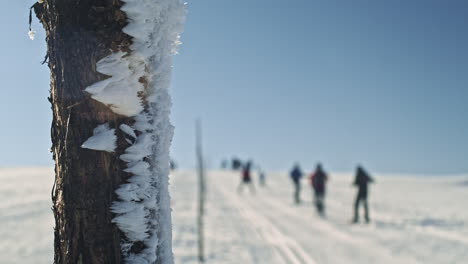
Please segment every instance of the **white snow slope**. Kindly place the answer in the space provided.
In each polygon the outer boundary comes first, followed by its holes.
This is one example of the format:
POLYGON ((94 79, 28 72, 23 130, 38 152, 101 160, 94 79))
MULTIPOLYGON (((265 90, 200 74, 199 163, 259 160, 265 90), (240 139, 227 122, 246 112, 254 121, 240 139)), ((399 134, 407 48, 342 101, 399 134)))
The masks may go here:
MULTIPOLYGON (((373 175, 377 181, 370 189, 371 224, 349 225, 355 189, 351 187, 352 174, 331 174, 326 201, 327 216, 324 220, 316 214, 311 203, 311 190, 304 179, 302 192, 303 204, 298 206, 292 204, 292 186, 286 173, 272 173, 267 176, 267 187, 261 188, 256 184, 256 194, 252 195, 246 187, 240 196, 236 191, 240 175, 230 172, 211 171, 207 176, 208 187, 205 226, 207 263, 290 263, 294 264, 387 263, 409 264, 414 263, 468 263, 468 176, 448 177, 405 177, 373 175)), ((53 171, 49 168, 20 168, 14 169, 0 169, 0 263, 52 263, 53 219, 51 211, 50 190, 53 180, 53 171)), ((173 242, 175 263, 197 263, 196 224, 196 174, 192 171, 178 171, 171 176, 171 189, 173 213, 173 242)))

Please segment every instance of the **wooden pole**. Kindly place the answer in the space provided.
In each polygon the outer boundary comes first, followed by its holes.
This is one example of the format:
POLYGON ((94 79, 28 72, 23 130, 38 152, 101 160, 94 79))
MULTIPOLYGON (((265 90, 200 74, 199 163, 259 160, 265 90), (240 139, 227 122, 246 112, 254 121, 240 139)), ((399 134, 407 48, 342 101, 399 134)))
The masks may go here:
POLYGON ((205 191, 205 180, 203 160, 202 149, 202 140, 201 121, 197 119, 196 126, 196 152, 198 168, 198 179, 199 183, 198 192, 198 214, 197 218, 198 236, 198 257, 199 263, 204 263, 204 234, 203 230, 204 226, 203 218, 204 214, 205 191))

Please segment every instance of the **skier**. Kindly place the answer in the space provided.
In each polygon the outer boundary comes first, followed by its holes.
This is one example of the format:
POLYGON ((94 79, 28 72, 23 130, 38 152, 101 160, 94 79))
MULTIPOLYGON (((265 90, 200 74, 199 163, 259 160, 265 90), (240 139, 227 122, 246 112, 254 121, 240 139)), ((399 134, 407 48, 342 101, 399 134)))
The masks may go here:
POLYGON ((223 170, 227 169, 228 163, 228 161, 224 159, 223 161, 222 159, 221 166, 222 171, 223 170))
POLYGON ((296 163, 290 173, 290 176, 294 184, 295 191, 294 192, 294 200, 296 204, 299 204, 301 202, 300 199, 300 179, 302 178, 303 174, 300 168, 298 163, 296 163))
POLYGON ((258 171, 259 181, 259 185, 263 187, 266 185, 266 176, 264 171, 260 170, 258 171))
POLYGON ((253 195, 254 193, 255 195, 255 190, 251 177, 251 171, 252 163, 253 162, 249 161, 248 162, 247 161, 242 169, 241 181, 238 187, 238 193, 241 193, 244 185, 248 185, 253 195))
POLYGON ((320 163, 319 163, 316 168, 315 172, 310 175, 310 182, 314 192, 314 200, 317 210, 320 215, 324 216, 324 206, 325 190, 325 186, 328 179, 328 175, 324 172, 320 163))
POLYGON ((364 207, 365 213, 364 211, 364 215, 366 223, 369 223, 370 220, 369 215, 367 196, 368 196, 368 183, 372 183, 374 181, 373 180, 365 170, 360 166, 358 166, 356 172, 356 176, 353 184, 357 187, 358 187, 358 191, 356 199, 354 205, 354 216, 353 223, 357 223, 359 220, 359 204, 362 203, 364 207))
POLYGON ((169 163, 170 167, 170 170, 173 171, 177 169, 177 165, 175 161, 172 159, 170 159, 170 165, 169 163))
POLYGON ((237 158, 232 158, 232 170, 239 170, 242 166, 242 162, 237 158))

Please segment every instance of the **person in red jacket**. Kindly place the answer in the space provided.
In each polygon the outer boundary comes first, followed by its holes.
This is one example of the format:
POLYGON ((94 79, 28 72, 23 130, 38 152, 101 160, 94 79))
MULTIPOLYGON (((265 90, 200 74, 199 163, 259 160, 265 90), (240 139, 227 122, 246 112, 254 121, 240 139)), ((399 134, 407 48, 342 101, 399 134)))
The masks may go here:
POLYGON ((251 174, 252 161, 247 161, 249 162, 246 162, 242 169, 241 180, 241 182, 239 186, 238 187, 238 193, 241 193, 244 185, 250 186, 249 187, 252 194, 255 194, 255 188, 252 181, 251 174))
POLYGON ((310 182, 314 192, 314 200, 316 208, 319 214, 323 216, 325 214, 325 210, 324 201, 325 197, 326 183, 328 179, 328 177, 327 173, 323 171, 321 164, 319 163, 316 168, 315 172, 310 175, 310 182))

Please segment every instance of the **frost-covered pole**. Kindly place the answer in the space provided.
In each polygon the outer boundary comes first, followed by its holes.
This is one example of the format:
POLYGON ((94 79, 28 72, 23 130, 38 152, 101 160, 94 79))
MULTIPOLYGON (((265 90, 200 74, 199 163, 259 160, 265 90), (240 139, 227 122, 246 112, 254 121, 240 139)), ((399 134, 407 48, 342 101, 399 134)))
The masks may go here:
POLYGON ((168 91, 171 69, 171 57, 177 47, 185 13, 183 3, 179 0, 41 0, 34 5, 34 11, 46 30, 48 65, 51 71, 51 89, 50 98, 53 114, 51 134, 56 177, 52 194, 55 222, 54 263, 173 263, 171 243, 171 220, 168 188, 169 148, 173 132, 169 117, 171 103, 168 91))

